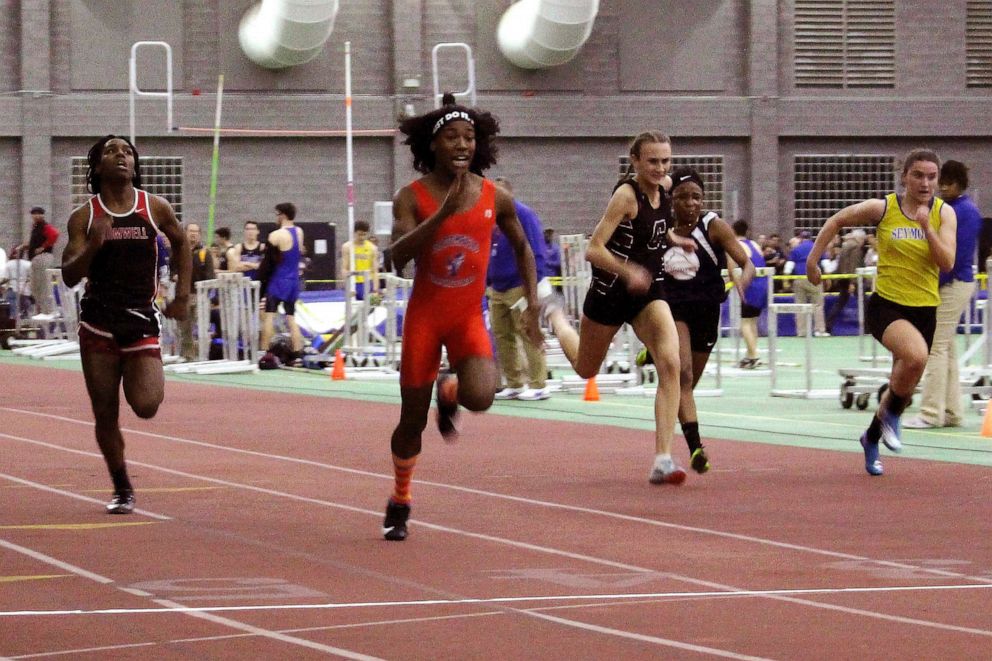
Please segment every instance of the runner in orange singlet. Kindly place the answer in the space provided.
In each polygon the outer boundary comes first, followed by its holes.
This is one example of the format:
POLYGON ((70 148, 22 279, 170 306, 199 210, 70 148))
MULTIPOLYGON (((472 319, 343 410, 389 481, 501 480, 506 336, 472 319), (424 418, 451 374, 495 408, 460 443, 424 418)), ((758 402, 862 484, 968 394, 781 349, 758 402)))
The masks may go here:
POLYGON ((446 94, 442 108, 402 121, 400 128, 414 156, 414 168, 425 175, 400 190, 394 199, 392 259, 399 270, 411 259, 416 259, 416 277, 404 320, 400 382, 402 402, 400 420, 392 435, 391 444, 396 486, 387 504, 383 533, 386 540, 401 541, 406 538, 411 499, 410 484, 427 420, 433 386, 437 377, 437 413, 439 430, 449 441, 457 435, 454 424, 459 404, 472 411, 482 412, 492 406, 499 376, 483 317, 482 308, 492 233, 497 223, 513 246, 526 291, 528 335, 538 344, 544 342, 538 323, 535 259, 515 212, 512 196, 482 176, 482 172, 495 164, 495 137, 499 130, 498 121, 488 112, 456 105, 452 96, 446 94), (442 346, 446 349, 451 372, 438 377, 442 346))

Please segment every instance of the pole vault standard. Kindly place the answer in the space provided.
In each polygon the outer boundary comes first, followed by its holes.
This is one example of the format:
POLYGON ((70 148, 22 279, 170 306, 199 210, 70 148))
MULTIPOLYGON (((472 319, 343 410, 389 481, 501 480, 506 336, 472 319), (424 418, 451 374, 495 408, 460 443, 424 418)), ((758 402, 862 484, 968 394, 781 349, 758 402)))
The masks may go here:
POLYGON ((219 153, 222 110, 222 102, 224 79, 224 74, 219 74, 218 79, 218 84, 216 100, 215 120, 211 169, 208 210, 208 219, 205 245, 209 247, 213 243, 217 190, 217 185, 219 170, 219 153))

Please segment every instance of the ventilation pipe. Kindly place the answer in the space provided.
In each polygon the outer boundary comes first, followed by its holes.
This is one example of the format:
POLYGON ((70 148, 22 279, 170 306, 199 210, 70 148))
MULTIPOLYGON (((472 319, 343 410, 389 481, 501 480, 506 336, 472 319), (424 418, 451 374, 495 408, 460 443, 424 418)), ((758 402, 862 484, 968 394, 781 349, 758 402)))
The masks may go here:
POLYGON ((339 6, 339 0, 263 0, 245 13, 239 27, 239 41, 244 54, 257 64, 268 69, 283 69, 308 62, 320 54, 333 29, 339 6))
POLYGON ((507 9, 499 23, 497 37, 499 47, 504 56, 516 66, 527 69, 541 69, 567 63, 575 57, 590 35, 598 10, 599 0, 521 0, 507 9))

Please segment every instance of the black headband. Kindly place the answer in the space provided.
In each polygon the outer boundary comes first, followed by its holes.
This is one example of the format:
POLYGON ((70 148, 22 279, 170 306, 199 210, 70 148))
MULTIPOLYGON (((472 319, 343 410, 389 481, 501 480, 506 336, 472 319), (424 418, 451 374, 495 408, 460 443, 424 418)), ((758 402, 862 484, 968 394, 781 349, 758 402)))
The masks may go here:
POLYGON ((695 182, 704 192, 705 188, 704 183, 699 174, 694 171, 690 171, 688 172, 678 172, 672 175, 673 179, 672 192, 680 185, 690 182, 695 182))
POLYGON ((446 113, 437 120, 432 130, 432 137, 438 133, 446 124, 452 121, 465 121, 474 126, 474 121, 468 112, 460 110, 453 110, 446 113))

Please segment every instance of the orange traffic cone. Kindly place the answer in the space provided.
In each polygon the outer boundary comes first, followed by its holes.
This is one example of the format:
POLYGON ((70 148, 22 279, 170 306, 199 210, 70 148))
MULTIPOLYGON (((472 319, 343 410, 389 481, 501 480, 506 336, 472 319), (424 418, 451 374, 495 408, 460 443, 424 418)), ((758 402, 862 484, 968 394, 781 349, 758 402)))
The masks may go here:
POLYGON ((596 383, 595 377, 587 379, 584 395, 584 401, 599 401, 600 397, 596 383))
POLYGON ((343 380, 346 378, 345 374, 344 359, 342 351, 338 348, 335 352, 335 356, 331 376, 333 380, 343 380))
POLYGON ((981 429, 981 435, 984 437, 992 437, 992 400, 991 400, 986 408, 981 429))

